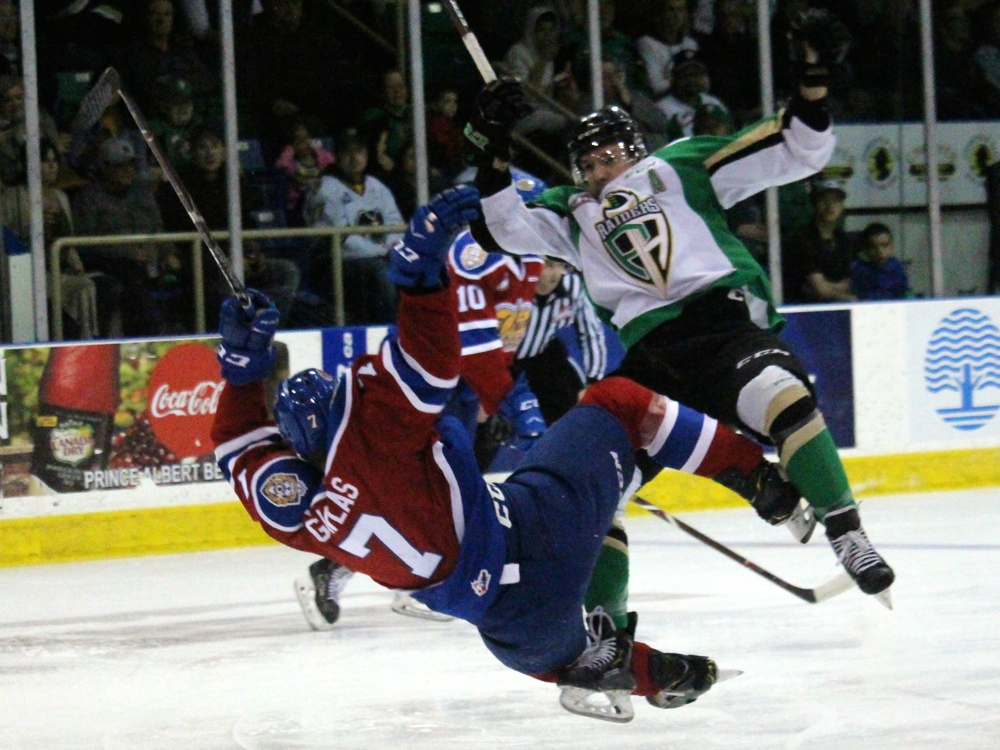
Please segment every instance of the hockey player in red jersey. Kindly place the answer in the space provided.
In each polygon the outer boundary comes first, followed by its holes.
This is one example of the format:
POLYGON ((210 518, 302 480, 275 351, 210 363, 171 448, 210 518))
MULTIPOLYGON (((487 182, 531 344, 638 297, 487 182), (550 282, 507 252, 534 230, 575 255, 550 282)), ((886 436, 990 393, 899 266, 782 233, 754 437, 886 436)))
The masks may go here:
POLYGON ((252 518, 272 537, 289 546, 333 560, 390 588, 405 589, 433 610, 465 619, 477 627, 488 649, 509 668, 560 684, 562 705, 574 712, 621 722, 632 717, 629 695, 641 695, 658 708, 684 705, 709 689, 720 675, 711 659, 660 652, 634 639, 636 618, 619 630, 600 608, 589 615, 590 638, 580 618, 585 592, 604 537, 634 466, 634 452, 644 448, 660 465, 712 478, 729 469, 749 477, 764 461, 760 448, 708 418, 623 378, 609 378, 591 387, 579 404, 549 430, 527 454, 521 468, 502 484, 488 484, 478 472, 468 436, 457 420, 438 417, 458 378, 461 363, 454 289, 443 269, 452 232, 475 215, 479 197, 472 187, 445 191, 417 212, 390 257, 390 278, 400 291, 398 333, 388 338, 377 355, 360 356, 338 381, 317 369, 300 373, 282 383, 275 411, 277 425, 269 419, 262 382, 273 366, 277 310, 256 291, 252 316, 233 298, 222 304, 220 361, 225 384, 212 431, 218 464, 252 518), (610 699, 603 707, 588 698, 601 691, 610 699))

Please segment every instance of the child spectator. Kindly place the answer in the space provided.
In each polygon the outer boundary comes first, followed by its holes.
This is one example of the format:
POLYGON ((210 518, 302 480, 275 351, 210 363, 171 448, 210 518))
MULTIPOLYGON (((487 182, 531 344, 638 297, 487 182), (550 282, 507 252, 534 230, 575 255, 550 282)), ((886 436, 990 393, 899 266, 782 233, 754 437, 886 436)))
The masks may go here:
POLYGON ((862 244, 857 257, 852 267, 852 287, 859 300, 896 300, 911 297, 907 274, 902 264, 894 255, 894 244, 892 232, 885 224, 874 222, 866 226, 861 237, 862 244))
POLYGON ((308 204, 313 194, 318 190, 321 176, 326 169, 335 163, 334 155, 311 137, 308 127, 301 121, 292 126, 291 143, 282 150, 275 164, 277 168, 281 169, 289 176, 286 209, 290 224, 297 225, 304 222, 304 206, 308 204))
POLYGON ((446 177, 452 177, 465 167, 464 158, 465 141, 462 127, 455 120, 458 110, 458 94, 454 89, 442 88, 430 103, 427 121, 428 154, 430 166, 440 172, 446 177))
POLYGON ((185 79, 173 76, 160 76, 153 87, 158 116, 152 118, 150 124, 152 131, 158 136, 170 162, 177 168, 189 163, 191 159, 191 135, 201 123, 195 112, 192 87, 185 79))
POLYGON ((670 92, 658 102, 657 106, 671 121, 670 131, 671 140, 694 135, 694 130, 696 114, 700 111, 722 121, 730 132, 732 128, 732 122, 725 104, 716 97, 709 93, 710 81, 706 65, 690 50, 685 50, 677 54, 672 67, 672 86, 670 92))

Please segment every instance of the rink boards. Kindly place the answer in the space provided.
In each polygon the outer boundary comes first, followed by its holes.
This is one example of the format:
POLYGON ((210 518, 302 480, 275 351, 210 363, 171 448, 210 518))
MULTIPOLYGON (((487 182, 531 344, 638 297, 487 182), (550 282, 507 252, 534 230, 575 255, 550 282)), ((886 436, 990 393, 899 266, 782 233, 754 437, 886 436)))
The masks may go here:
MULTIPOLYGON (((212 369, 214 338, 117 342, 120 398, 108 444, 72 414, 53 428, 53 417, 39 414, 39 395, 50 347, 9 347, 0 349, 0 460, 3 466, 3 495, 0 499, 0 566, 197 550, 270 543, 214 473, 207 436, 220 379, 212 369)), ((812 374, 818 400, 842 453, 856 496, 1000 485, 1000 301, 992 297, 951 300, 793 308, 785 333, 812 374)), ((332 371, 346 366, 356 355, 376 352, 388 329, 377 327, 279 333, 280 374, 316 365, 332 371)), ((743 501, 715 484, 670 472, 662 475, 644 492, 652 500, 676 511, 743 505, 743 501)))

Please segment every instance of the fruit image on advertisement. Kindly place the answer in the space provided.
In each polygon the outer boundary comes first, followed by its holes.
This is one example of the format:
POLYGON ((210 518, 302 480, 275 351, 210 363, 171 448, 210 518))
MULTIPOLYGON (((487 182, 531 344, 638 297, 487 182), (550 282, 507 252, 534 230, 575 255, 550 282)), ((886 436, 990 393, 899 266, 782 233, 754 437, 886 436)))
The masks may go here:
POLYGON ((203 456, 212 452, 211 429, 224 383, 214 349, 204 344, 191 342, 175 346, 161 358, 152 371, 147 388, 148 405, 146 417, 157 440, 178 459, 203 456))
POLYGON ((53 347, 45 365, 38 390, 38 407, 32 430, 34 447, 32 452, 31 473, 48 491, 73 492, 84 490, 84 472, 103 469, 107 466, 111 442, 113 421, 119 402, 119 346, 115 344, 92 345, 53 347))

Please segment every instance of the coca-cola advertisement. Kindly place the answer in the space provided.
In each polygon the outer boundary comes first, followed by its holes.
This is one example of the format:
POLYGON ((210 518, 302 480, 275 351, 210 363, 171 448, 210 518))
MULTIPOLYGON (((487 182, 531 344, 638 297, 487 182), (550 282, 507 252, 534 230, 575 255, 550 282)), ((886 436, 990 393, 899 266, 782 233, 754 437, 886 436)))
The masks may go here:
MULTIPOLYGON (((213 457, 210 431, 223 385, 216 356, 217 338, 179 341, 135 341, 0 350, 0 468, 2 472, 2 497, 114 490, 214 481, 222 479, 213 457)), ((270 391, 287 372, 287 349, 278 343, 279 365, 270 383, 270 391)))

